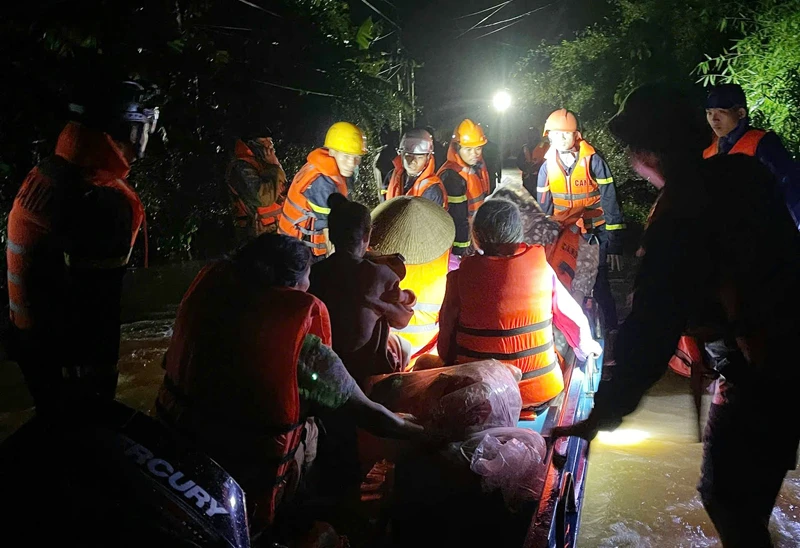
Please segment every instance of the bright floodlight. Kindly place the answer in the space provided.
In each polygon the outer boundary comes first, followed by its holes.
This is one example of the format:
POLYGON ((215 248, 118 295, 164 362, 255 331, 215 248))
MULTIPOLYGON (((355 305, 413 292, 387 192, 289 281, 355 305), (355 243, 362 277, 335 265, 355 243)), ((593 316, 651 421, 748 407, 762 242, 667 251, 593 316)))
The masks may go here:
POLYGON ((505 90, 500 90, 494 94, 492 101, 493 106, 496 111, 502 112, 506 111, 511 105, 512 99, 511 95, 505 90))

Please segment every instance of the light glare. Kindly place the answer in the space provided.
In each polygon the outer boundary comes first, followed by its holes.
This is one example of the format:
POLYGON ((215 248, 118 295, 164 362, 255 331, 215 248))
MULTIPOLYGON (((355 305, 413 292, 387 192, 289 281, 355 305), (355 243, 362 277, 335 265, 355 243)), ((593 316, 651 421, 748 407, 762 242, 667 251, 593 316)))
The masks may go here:
POLYGON ((511 105, 512 101, 512 97, 508 92, 504 90, 499 90, 493 97, 492 102, 493 106, 497 111, 502 112, 506 111, 511 105))
POLYGON ((633 429, 618 429, 613 431, 600 431, 598 434, 598 440, 604 444, 614 446, 627 446, 636 445, 650 438, 649 432, 633 429))

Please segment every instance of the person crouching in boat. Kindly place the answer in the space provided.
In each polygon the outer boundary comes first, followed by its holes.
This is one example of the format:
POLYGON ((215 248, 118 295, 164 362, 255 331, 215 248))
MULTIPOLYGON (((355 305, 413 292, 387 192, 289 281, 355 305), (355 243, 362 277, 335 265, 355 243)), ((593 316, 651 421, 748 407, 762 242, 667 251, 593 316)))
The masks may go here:
POLYGON ((371 219, 369 210, 363 205, 348 200, 340 194, 333 194, 328 200, 330 237, 336 251, 329 257, 314 265, 311 271, 309 292, 324 302, 330 313, 333 339, 333 348, 353 377, 360 383, 366 377, 402 370, 408 362, 411 345, 396 334, 390 334, 390 329, 404 329, 414 315, 415 292, 398 287, 405 274, 402 258, 396 255, 384 257, 365 257, 371 235, 371 219))
POLYGON ((451 249, 456 233, 452 218, 440 205, 421 197, 399 196, 380 204, 372 213, 373 227, 370 243, 371 249, 376 253, 384 255, 400 254, 405 262, 406 274, 400 283, 400 289, 413 291, 418 299, 413 306, 414 314, 406 328, 391 331, 410 343, 412 355, 409 367, 416 367, 414 356, 435 348, 435 342, 439 332, 439 312, 444 296, 451 249))
POLYGON ((272 527, 281 508, 291 499, 316 450, 316 427, 309 417, 345 411, 361 426, 384 437, 420 438, 425 429, 400 417, 366 397, 331 348, 331 331, 328 310, 320 300, 306 292, 312 253, 300 240, 278 234, 264 234, 248 242, 229 258, 209 264, 197 275, 180 305, 165 363, 166 373, 155 404, 158 418, 188 437, 232 475, 246 492, 252 534, 272 527))
POLYGON ((519 367, 523 373, 520 388, 524 409, 534 409, 548 402, 562 392, 564 383, 553 343, 553 325, 559 328, 579 359, 584 360, 590 355, 599 356, 602 352, 600 345, 593 340, 588 320, 547 262, 546 253, 542 246, 523 243, 522 221, 518 207, 506 199, 487 200, 476 213, 471 234, 482 254, 463 258, 459 269, 448 273, 446 294, 440 314, 439 354, 446 366, 487 359, 496 359, 519 367))

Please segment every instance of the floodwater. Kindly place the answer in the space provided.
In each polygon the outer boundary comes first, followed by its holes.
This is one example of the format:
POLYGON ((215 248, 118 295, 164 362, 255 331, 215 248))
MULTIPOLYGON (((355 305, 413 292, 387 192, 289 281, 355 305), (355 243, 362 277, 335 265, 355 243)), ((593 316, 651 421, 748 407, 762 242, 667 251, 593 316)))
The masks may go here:
MULTIPOLYGON (((695 439, 694 410, 687 381, 669 372, 646 396, 640 409, 625 421, 622 430, 635 430, 647 439, 634 440, 631 445, 614 445, 615 440, 595 440, 592 445, 578 546, 591 548, 709 547, 721 546, 694 489, 699 473, 701 446, 695 439)), ((119 367, 121 372, 117 399, 144 412, 150 412, 163 374, 161 360, 170 338, 175 304, 191 279, 192 270, 181 273, 170 294, 159 298, 162 306, 154 308, 157 317, 123 325, 119 367)), ((18 369, 12 361, 0 361, 0 441, 32 416, 31 402, 18 369)), ((776 546, 786 548, 800 546, 800 473, 793 471, 786 480, 771 522, 771 527, 776 546)), ((627 276, 612 280, 619 302, 630 281, 627 276)), ((753 439, 753 451, 765 450, 753 439)))

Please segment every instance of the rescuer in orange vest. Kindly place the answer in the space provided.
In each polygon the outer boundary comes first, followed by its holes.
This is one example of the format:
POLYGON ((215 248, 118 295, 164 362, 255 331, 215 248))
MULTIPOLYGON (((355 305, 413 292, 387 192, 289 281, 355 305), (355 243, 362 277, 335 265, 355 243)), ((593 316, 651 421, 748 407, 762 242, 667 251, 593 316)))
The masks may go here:
POLYGON ((440 314, 439 355, 446 366, 493 358, 519 367, 523 373, 520 388, 524 409, 535 409, 560 394, 564 387, 562 372, 558 362, 553 342, 553 325, 562 332, 580 360, 602 354, 602 348, 592 337, 590 326, 579 305, 559 281, 549 264, 543 246, 522 244, 524 236, 519 210, 513 202, 499 198, 485 201, 473 220, 473 237, 483 254, 463 258, 459 268, 448 274, 446 294, 440 314))
POLYGON ((329 128, 322 148, 315 149, 308 155, 307 162, 295 176, 289 188, 288 194, 283 206, 279 224, 279 232, 297 238, 310 248, 315 260, 323 258, 332 251, 328 235, 327 218, 330 211, 327 202, 331 194, 339 193, 348 198, 350 184, 362 157, 367 152, 365 135, 358 127, 348 122, 337 122, 329 128))
POLYGON ((795 223, 800 227, 800 168, 783 145, 779 136, 773 132, 754 128, 750 126, 746 97, 743 88, 737 84, 723 84, 710 89, 706 103, 706 117, 714 133, 713 143, 703 151, 703 158, 709 158, 718 154, 743 154, 756 157, 771 171, 778 181, 790 211, 795 219, 795 223))
POLYGON ((312 255, 298 240, 275 234, 264 234, 245 244, 232 257, 209 264, 198 274, 181 302, 166 359, 166 373, 156 401, 157 417, 192 439, 231 474, 245 490, 253 535, 273 525, 283 503, 289 501, 316 450, 316 427, 308 416, 344 412, 360 426, 383 437, 422 438, 423 428, 396 415, 367 398, 331 348, 331 324, 326 306, 307 292, 312 255))
POLYGON ((800 335, 800 320, 796 312, 800 307, 800 240, 773 176, 757 159, 733 153, 702 160, 702 151, 708 144, 707 126, 689 96, 669 86, 648 84, 632 91, 608 127, 628 152, 632 167, 662 192, 644 236, 646 252, 636 279, 632 310, 618 331, 615 371, 609 380, 600 382, 589 419, 569 427, 554 429, 551 437, 578 436, 591 440, 599 430, 615 429, 637 407, 646 391, 662 376, 681 334, 687 329, 706 340, 726 342, 721 355, 713 356, 712 364, 721 376, 703 436, 704 453, 698 492, 725 547, 771 547, 769 521, 786 472, 796 467, 800 434, 800 422, 794 420, 800 371, 790 349, 800 335), (768 451, 753 450, 753 440, 769 440, 768 451))
POLYGON ((143 156, 150 135, 155 131, 159 109, 144 108, 146 90, 138 83, 129 81, 113 84, 92 82, 79 103, 69 105, 74 121, 68 123, 59 136, 54 154, 35 166, 20 187, 8 219, 7 262, 10 318, 12 326, 11 356, 19 363, 38 412, 52 411, 61 400, 96 395, 113 400, 117 384, 120 331, 120 305, 123 278, 138 233, 144 222, 144 208, 134 189, 126 181, 133 162, 143 156))
POLYGON ((236 140, 234 148, 234 158, 227 169, 226 180, 230 197, 237 242, 242 242, 264 232, 276 232, 287 187, 287 177, 277 157, 270 130, 261 131, 262 135, 252 135, 236 140))
POLYGON ((438 174, 442 181, 447 192, 448 210, 455 224, 456 232, 453 248, 453 255, 463 256, 470 246, 470 233, 469 222, 490 192, 489 175, 483 157, 483 148, 488 141, 480 125, 466 118, 457 126, 451 140, 447 154, 447 160, 440 168, 438 174))
POLYGON ((544 162, 545 155, 550 148, 547 140, 542 138, 540 132, 531 126, 528 131, 528 142, 522 147, 517 156, 517 166, 522 173, 523 186, 529 192, 531 196, 535 198, 539 171, 544 162))
POLYGON ((397 150, 398 155, 393 162, 394 168, 389 172, 384 180, 381 193, 384 200, 388 200, 401 195, 424 197, 447 208, 447 194, 441 180, 436 174, 434 152, 434 143, 431 134, 422 129, 412 129, 403 135, 397 150))
MULTIPOLYGON (((544 212, 567 227, 577 222, 587 239, 594 237, 599 241, 600 263, 594 290, 594 295, 603 313, 605 327, 612 340, 618 323, 616 308, 608 277, 609 267, 619 269, 622 250, 621 232, 625 227, 613 177, 606 162, 580 134, 576 116, 564 108, 552 113, 547 119, 544 130, 551 144, 538 175, 537 198, 544 212)), ((604 359, 608 365, 614 360, 608 348, 604 359)))
POLYGON ((405 276, 400 282, 400 289, 413 291, 417 299, 413 306, 414 313, 406 328, 391 330, 410 343, 412 357, 409 366, 414 366, 416 355, 435 349, 435 341, 439 331, 439 311, 444 298, 449 261, 455 233, 455 228, 451 217, 443 208, 425 198, 405 196, 400 196, 379 205, 372 213, 373 227, 370 243, 371 250, 382 255, 401 255, 405 265, 405 276))

